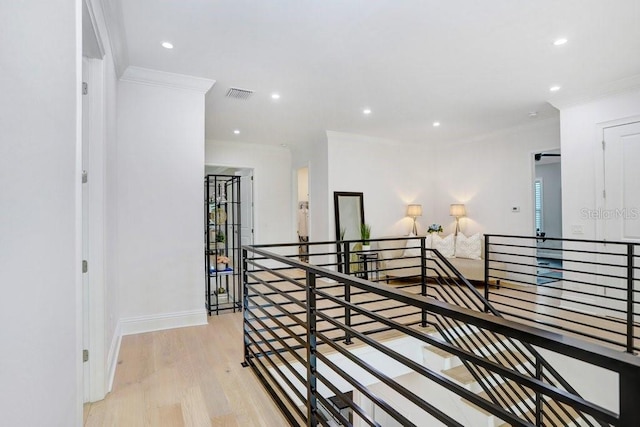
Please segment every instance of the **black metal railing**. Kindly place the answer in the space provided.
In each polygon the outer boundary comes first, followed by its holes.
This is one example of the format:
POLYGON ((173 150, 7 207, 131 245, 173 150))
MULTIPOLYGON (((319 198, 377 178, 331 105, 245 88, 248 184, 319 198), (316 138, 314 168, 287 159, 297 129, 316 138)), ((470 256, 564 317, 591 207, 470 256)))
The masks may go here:
MULTIPOLYGON (((397 259, 387 255, 383 248, 382 258, 388 260, 385 270, 395 277, 402 277, 405 282, 415 281, 415 271, 406 271, 420 261, 420 294, 424 295, 425 283, 434 285, 428 285, 426 294, 436 299, 473 310, 486 312, 498 317, 502 316, 450 262, 437 251, 426 248, 426 237, 416 239, 407 239, 405 246, 408 250, 420 248, 420 257, 414 257, 404 256, 400 262, 402 270, 388 269, 389 265, 398 268, 397 259)), ((439 319, 435 326, 448 343, 455 344, 495 362, 515 369, 519 367, 537 378, 560 386, 573 393, 578 394, 551 365, 530 345, 510 339, 503 340, 491 331, 476 332, 468 325, 448 319, 439 319)), ((494 403, 507 407, 512 407, 524 414, 525 418, 539 426, 546 413, 546 425, 563 425, 567 419, 581 419, 582 425, 593 425, 590 420, 572 413, 568 408, 561 406, 545 406, 543 401, 531 390, 523 386, 507 381, 504 377, 463 361, 464 366, 483 391, 494 403)), ((380 240, 380 246, 386 247, 385 240, 380 240)), ((481 259, 475 264, 482 264, 481 259)))
POLYGON ((632 353, 640 351, 639 341, 640 313, 639 252, 637 243, 502 235, 485 235, 486 278, 490 279, 498 277, 503 278, 500 289, 488 285, 484 287, 486 297, 505 317, 563 333, 575 335, 632 353))
POLYGON ((381 276, 360 277, 337 272, 336 254, 322 249, 326 244, 311 245, 310 260, 322 265, 297 261, 294 246, 244 247, 244 327, 245 361, 258 375, 292 425, 384 425, 392 420, 403 425, 432 425, 433 420, 452 426, 477 425, 472 418, 487 415, 474 409, 473 404, 491 416, 513 425, 567 425, 567 418, 571 423, 632 426, 640 413, 634 401, 640 394, 640 365, 635 357, 593 344, 547 332, 484 312, 490 308, 471 284, 459 277, 454 281, 455 268, 434 250, 428 259, 423 242, 418 266, 426 272, 420 282, 389 286, 371 281, 385 279, 385 263, 363 257, 344 256, 343 271, 361 275, 375 273, 381 276), (606 409, 558 383, 533 346, 571 357, 613 371, 619 378, 620 410, 606 409), (428 349, 438 349, 478 378, 482 394, 471 391, 430 364, 424 363, 422 353, 428 349), (468 410, 452 409, 450 403, 457 396, 470 403, 468 410), (515 348, 525 349, 529 359, 521 359, 515 348), (474 305, 474 309, 452 304, 452 300, 474 305), (368 261, 373 263, 371 268, 364 266, 368 261), (336 398, 344 405, 335 406, 336 398), (418 295, 410 293, 413 287, 418 295))

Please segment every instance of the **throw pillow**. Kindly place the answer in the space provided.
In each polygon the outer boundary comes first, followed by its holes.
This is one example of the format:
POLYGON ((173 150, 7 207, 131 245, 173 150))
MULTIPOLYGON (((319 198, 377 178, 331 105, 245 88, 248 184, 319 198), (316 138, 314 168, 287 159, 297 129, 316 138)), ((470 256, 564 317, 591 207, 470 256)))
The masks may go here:
MULTIPOLYGON (((421 254, 421 247, 420 249, 421 244, 419 239, 410 239, 406 241, 406 245, 405 249, 403 253, 403 257, 419 257, 421 254)), ((413 233, 409 233, 409 237, 417 237, 413 233)))
POLYGON ((448 235, 442 239, 438 234, 433 234, 432 241, 432 248, 438 250, 444 257, 449 258, 453 258, 455 255, 455 242, 453 234, 448 235))
POLYGON ((465 258, 477 260, 481 259, 481 251, 482 249, 480 232, 466 238, 465 234, 459 233, 456 240, 455 251, 455 257, 460 258, 465 258))

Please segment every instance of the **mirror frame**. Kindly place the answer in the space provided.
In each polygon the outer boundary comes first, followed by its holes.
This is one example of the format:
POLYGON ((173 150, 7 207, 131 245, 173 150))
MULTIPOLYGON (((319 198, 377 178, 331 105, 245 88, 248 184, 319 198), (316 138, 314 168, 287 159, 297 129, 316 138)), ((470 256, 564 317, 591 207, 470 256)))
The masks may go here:
MULTIPOLYGON (((359 203, 359 212, 360 216, 358 229, 356 231, 357 237, 354 239, 346 239, 349 240, 356 240, 360 238, 360 230, 359 226, 365 223, 364 209, 363 192, 334 192, 334 202, 335 224, 336 241, 341 241, 340 234, 341 227, 340 214, 341 199, 350 199, 355 198, 359 203)), ((346 210, 343 204, 343 214, 345 210, 346 210)), ((356 222, 359 219, 355 219, 356 222)))
MULTIPOLYGON (((358 200, 359 204, 359 225, 365 224, 363 192, 334 192, 334 202, 335 226, 336 242, 341 242, 340 233, 341 228, 340 211, 341 200, 349 198, 350 199, 354 198, 358 200)), ((337 244, 338 271, 342 272, 342 249, 340 243, 337 244)), ((346 239, 349 240, 360 240, 360 226, 356 231, 357 235, 356 239, 346 239)), ((346 210, 343 204, 343 213, 346 210)))

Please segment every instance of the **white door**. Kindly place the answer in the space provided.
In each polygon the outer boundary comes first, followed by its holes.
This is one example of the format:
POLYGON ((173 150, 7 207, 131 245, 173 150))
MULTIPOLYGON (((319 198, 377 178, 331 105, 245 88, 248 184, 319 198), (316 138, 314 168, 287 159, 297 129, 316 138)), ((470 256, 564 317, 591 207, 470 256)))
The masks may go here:
POLYGON ((640 242, 640 166, 640 122, 605 129, 604 162, 604 197, 603 227, 606 240, 640 242))
MULTIPOLYGON (((600 196, 602 209, 597 214, 602 237, 608 242, 640 242, 640 169, 637 165, 640 161, 640 121, 619 126, 609 127, 604 130, 603 156, 603 191, 600 196)), ((620 277, 600 277, 598 281, 616 289, 605 288, 604 293, 607 297, 620 299, 616 301, 606 300, 606 306, 613 309, 611 315, 624 318, 626 309, 627 288, 626 253, 627 249, 625 245, 607 244, 600 248, 609 253, 613 252, 621 256, 599 256, 599 262, 617 265, 617 267, 605 266, 599 268, 598 272, 620 277)))
POLYGON ((253 235, 253 170, 247 170, 241 177, 240 181, 241 205, 240 203, 241 211, 241 232, 240 239, 241 245, 252 245, 254 240, 253 235))

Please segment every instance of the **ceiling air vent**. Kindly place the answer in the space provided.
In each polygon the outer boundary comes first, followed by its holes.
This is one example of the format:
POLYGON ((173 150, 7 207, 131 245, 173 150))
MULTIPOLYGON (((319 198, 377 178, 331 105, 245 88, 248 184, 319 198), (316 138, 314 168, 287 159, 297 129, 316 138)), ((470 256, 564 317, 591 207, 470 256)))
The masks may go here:
POLYGON ((242 89, 238 88, 234 88, 232 87, 227 91, 226 96, 227 97, 239 99, 243 100, 247 100, 253 93, 253 91, 251 90, 242 89))

